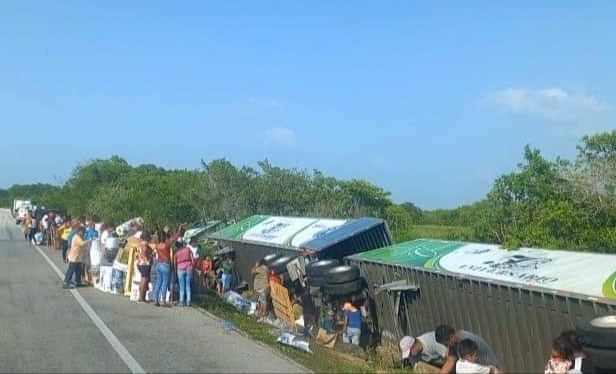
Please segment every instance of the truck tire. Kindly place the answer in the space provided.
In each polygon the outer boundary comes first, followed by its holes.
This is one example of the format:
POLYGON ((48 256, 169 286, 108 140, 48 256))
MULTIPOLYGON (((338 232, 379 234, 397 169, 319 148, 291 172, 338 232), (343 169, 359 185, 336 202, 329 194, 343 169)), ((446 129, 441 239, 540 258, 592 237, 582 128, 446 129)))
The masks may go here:
POLYGON ((273 262, 279 258, 282 257, 279 253, 273 253, 266 255, 263 259, 266 264, 266 266, 270 267, 273 262))
POLYGON ((324 285, 325 283, 325 279, 322 277, 310 277, 310 276, 306 278, 306 284, 311 287, 320 287, 324 285))
POLYGON ((287 256, 283 256, 285 257, 280 257, 273 261, 270 266, 268 266, 271 271, 272 269, 275 273, 279 274, 287 272, 286 265, 294 259, 294 258, 287 256))
POLYGON ((616 349, 616 315, 609 315, 607 316, 597 317, 589 321, 582 321, 578 323, 576 327, 585 345, 590 347, 604 349, 616 349))
POLYGON ((365 282, 363 278, 359 278, 349 282, 336 284, 325 284, 324 289, 325 293, 331 295, 335 296, 348 295, 361 291, 365 286, 365 282))
POLYGON ((584 347, 584 353, 585 357, 583 361, 584 373, 589 373, 593 372, 600 373, 612 373, 616 372, 616 355, 613 349, 604 349, 588 347, 584 347))
POLYGON ((310 263, 306 266, 306 270, 307 276, 312 277, 322 277, 325 272, 329 269, 339 265, 339 261, 334 259, 325 259, 327 260, 322 260, 310 263))
POLYGON ((326 284, 340 284, 350 282, 359 278, 360 274, 359 268, 357 266, 349 265, 341 265, 329 269, 325 272, 324 276, 326 284))

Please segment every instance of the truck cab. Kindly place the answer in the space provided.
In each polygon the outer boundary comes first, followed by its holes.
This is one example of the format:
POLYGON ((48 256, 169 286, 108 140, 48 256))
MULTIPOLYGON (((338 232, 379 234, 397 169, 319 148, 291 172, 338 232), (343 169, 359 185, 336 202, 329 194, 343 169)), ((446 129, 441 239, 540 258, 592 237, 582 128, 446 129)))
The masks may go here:
POLYGON ((15 219, 16 224, 21 224, 24 220, 28 211, 34 211, 36 208, 29 199, 15 199, 14 202, 13 216, 15 219))

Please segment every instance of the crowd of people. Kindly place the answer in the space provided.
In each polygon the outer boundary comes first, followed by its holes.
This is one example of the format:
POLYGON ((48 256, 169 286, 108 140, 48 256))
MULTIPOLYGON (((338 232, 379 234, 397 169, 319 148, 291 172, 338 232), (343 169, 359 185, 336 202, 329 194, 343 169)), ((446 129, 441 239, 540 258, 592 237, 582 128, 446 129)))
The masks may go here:
MULTIPOLYGON (((146 297, 153 275, 155 278, 152 295, 154 295, 153 305, 166 307, 173 306, 167 299, 167 293, 171 288, 171 276, 177 282, 179 295, 176 306, 191 306, 194 286, 204 289, 215 289, 221 297, 234 288, 234 265, 233 252, 222 254, 215 265, 210 256, 200 256, 198 244, 193 240, 183 241, 184 228, 180 226, 172 233, 168 226, 150 232, 141 219, 132 221, 126 232, 122 232, 122 236, 138 240, 135 256, 135 269, 140 275, 137 303, 149 303, 146 297)), ((62 217, 51 213, 45 214, 38 224, 34 214, 29 212, 23 224, 25 239, 35 242, 34 237, 40 230, 45 238, 52 234, 58 238, 58 247, 67 266, 62 288, 69 289, 96 285, 99 280, 99 265, 91 266, 89 249, 93 241, 99 240, 104 257, 111 253, 115 257, 114 246, 107 243, 110 238, 118 239, 118 231, 114 225, 94 217, 62 217)), ((259 321, 269 317, 275 318, 270 286, 271 282, 282 285, 284 280, 261 259, 255 265, 252 271, 258 308, 255 314, 259 321)), ((317 325, 317 312, 305 278, 301 276, 290 284, 284 284, 289 290, 293 314, 296 320, 303 318, 307 330, 317 325)), ((343 342, 359 346, 362 333, 362 316, 355 300, 346 300, 341 304, 342 318, 342 338, 343 342)), ((338 319, 330 310, 322 322, 327 331, 334 331, 338 319)), ((306 262, 310 262, 310 253, 303 252, 306 262)))
MULTIPOLYGON (((193 273, 203 280, 213 277, 211 257, 200 260, 197 243, 192 241, 183 244, 182 237, 185 229, 180 225, 173 234, 168 226, 155 230, 155 238, 141 220, 136 220, 125 234, 139 241, 135 255, 135 266, 141 277, 137 303, 145 303, 152 272, 157 276, 153 285, 155 298, 153 305, 167 307, 171 306, 166 294, 170 288, 172 272, 177 279, 179 298, 177 306, 190 306, 192 301, 192 286, 195 282, 193 273)), ((22 224, 24 239, 40 245, 47 237, 58 236, 58 248, 62 254, 62 258, 67 267, 62 285, 63 289, 93 286, 99 281, 99 267, 90 265, 90 248, 93 241, 98 241, 102 248, 102 256, 110 256, 112 262, 117 252, 117 245, 112 244, 110 238, 116 239, 113 243, 118 243, 119 239, 115 225, 103 222, 95 217, 62 217, 52 212, 47 213, 42 216, 41 222, 37 222, 35 213, 29 211, 22 224), (39 240, 34 239, 39 232, 39 240)), ((219 291, 224 292, 226 282, 220 282, 219 291)), ((230 262, 225 262, 225 266, 228 270, 230 262)))
MULTIPOLYGON (((503 365, 487 342, 479 336, 464 330, 456 330, 448 325, 440 325, 433 331, 427 332, 417 337, 405 336, 400 340, 399 345, 404 366, 411 367, 415 373, 498 374, 503 373, 503 365)), ((572 374, 583 373, 583 361, 584 355, 581 339, 575 331, 571 330, 563 332, 553 340, 552 353, 544 369, 544 374, 572 374)))
MULTIPOLYGON (((168 226, 156 229, 154 235, 145 226, 142 220, 135 220, 124 235, 138 241, 134 263, 140 277, 137 303, 146 303, 152 301, 154 306, 172 307, 167 297, 173 275, 178 285, 179 298, 176 306, 191 306, 194 285, 210 290, 214 286, 221 297, 232 289, 234 263, 232 255, 224 254, 215 267, 210 256, 201 256, 198 244, 193 238, 183 242, 184 229, 181 224, 173 233, 168 226), (155 274, 153 289, 154 300, 145 300, 151 278, 155 274)), ((404 336, 399 343, 403 365, 412 367, 415 373, 474 373, 497 374, 503 373, 502 364, 490 346, 483 338, 465 330, 456 330, 448 325, 440 325, 434 330, 416 337, 404 336)), ((105 257, 112 251, 119 238, 115 226, 95 218, 61 216, 51 212, 42 216, 41 222, 37 222, 35 213, 29 211, 22 224, 25 239, 34 242, 38 233, 39 239, 57 235, 63 261, 68 265, 62 285, 63 289, 92 286, 99 281, 98 266, 91 266, 89 248, 93 241, 99 241, 105 257)), ((566 331, 553 340, 552 353, 544 368, 544 374, 582 373, 583 369, 583 346, 575 331, 566 331)), ((254 266, 252 271, 257 302, 256 317, 261 320, 273 314, 270 283, 283 284, 283 279, 267 266, 265 259, 261 259, 254 266)), ((316 310, 302 274, 289 287, 294 319, 303 318, 307 328, 316 324, 316 310)), ((362 316, 354 300, 347 300, 341 308, 343 312, 342 342, 359 345, 362 332, 362 316)), ((309 253, 304 256, 309 262, 309 253)))

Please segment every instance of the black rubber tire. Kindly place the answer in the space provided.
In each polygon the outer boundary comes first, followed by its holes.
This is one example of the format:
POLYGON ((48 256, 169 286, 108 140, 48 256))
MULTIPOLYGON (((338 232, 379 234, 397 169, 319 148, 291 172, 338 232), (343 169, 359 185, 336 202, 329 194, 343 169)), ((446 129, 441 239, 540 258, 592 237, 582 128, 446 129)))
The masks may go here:
POLYGON ((329 269, 339 265, 339 261, 335 259, 325 259, 327 260, 322 260, 310 263, 306 267, 306 272, 307 276, 312 277, 322 277, 325 272, 329 269))
POLYGON ((352 281, 344 283, 334 284, 324 284, 324 293, 335 296, 346 295, 356 293, 364 289, 365 285, 365 282, 363 278, 359 278, 352 281))
POLYGON ((320 287, 324 285, 325 283, 325 279, 322 277, 307 277, 306 280, 306 284, 311 287, 320 287))
POLYGON ((360 272, 358 267, 353 265, 341 265, 328 269, 326 273, 324 274, 325 282, 329 284, 340 284, 350 282, 360 277, 360 272))
POLYGON ((268 268, 278 274, 282 273, 287 272, 286 266, 289 262, 293 260, 294 258, 287 256, 283 256, 285 257, 280 257, 272 262, 268 268))
POLYGON ((613 349, 604 349, 588 347, 584 347, 584 351, 585 357, 583 361, 584 373, 605 373, 616 372, 616 355, 613 349))
POLYGON ((280 255, 282 254, 276 253, 273 253, 266 255, 263 259, 268 267, 269 268, 274 261, 283 256, 280 255))
MULTIPOLYGON (((616 349, 616 327, 601 327, 593 325, 592 323, 595 319, 589 321, 587 320, 578 322, 576 328, 581 337, 584 344, 586 346, 603 349, 616 349)), ((597 317, 601 319, 606 317, 597 317)), ((609 318, 613 317, 607 316, 609 318)))

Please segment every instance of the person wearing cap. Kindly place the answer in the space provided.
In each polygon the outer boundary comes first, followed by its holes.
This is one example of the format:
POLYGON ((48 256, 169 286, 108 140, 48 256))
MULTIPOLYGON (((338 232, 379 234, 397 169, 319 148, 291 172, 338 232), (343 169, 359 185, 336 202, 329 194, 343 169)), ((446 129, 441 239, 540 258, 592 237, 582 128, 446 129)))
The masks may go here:
POLYGON ((350 343, 354 345, 359 345, 360 341, 362 323, 360 310, 354 306, 350 300, 343 305, 344 314, 343 335, 343 343, 350 343))

